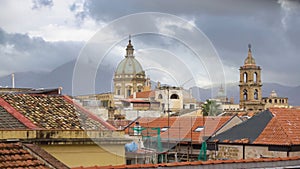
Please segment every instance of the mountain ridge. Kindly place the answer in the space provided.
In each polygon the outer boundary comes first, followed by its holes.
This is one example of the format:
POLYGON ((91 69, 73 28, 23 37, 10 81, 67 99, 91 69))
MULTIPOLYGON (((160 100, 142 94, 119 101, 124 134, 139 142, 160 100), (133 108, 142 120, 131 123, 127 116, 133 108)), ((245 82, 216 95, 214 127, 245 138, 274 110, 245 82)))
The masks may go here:
MULTIPOLYGON (((50 88, 63 87, 63 94, 72 95, 72 87, 73 71, 76 61, 70 61, 59 66, 50 72, 15 72, 15 81, 16 87, 33 88, 50 88)), ((295 87, 287 86, 281 84, 273 83, 263 83, 262 90, 262 97, 268 97, 273 89, 276 91, 279 97, 289 97, 289 105, 300 105, 300 85, 295 87)), ((112 83, 114 71, 113 66, 107 65, 103 66, 99 69, 95 79, 95 93, 106 93, 112 90, 113 85, 112 83)), ((220 87, 216 87, 217 85, 212 88, 206 88, 194 87, 190 88, 195 98, 201 101, 205 101, 206 99, 215 97, 218 94, 216 93, 220 87)), ((239 99, 239 91, 238 82, 236 83, 230 83, 227 85, 223 86, 226 92, 227 97, 229 98, 233 97, 235 102, 238 103, 239 99)), ((11 86, 11 77, 12 76, 8 75, 0 78, 0 85, 4 87, 11 86)), ((89 94, 82 91, 81 95, 82 94, 89 94)), ((155 82, 152 83, 155 84, 155 82)))

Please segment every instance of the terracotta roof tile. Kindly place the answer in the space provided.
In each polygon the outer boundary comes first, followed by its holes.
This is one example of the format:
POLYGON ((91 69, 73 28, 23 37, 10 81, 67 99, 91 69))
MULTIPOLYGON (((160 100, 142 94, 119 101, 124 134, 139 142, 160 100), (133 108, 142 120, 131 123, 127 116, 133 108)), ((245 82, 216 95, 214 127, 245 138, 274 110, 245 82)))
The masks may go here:
POLYGON ((256 144, 280 145, 299 145, 300 143, 300 110, 296 109, 276 108, 270 108, 269 110, 273 115, 274 116, 259 136, 253 143, 256 144))
POLYGON ((43 162, 39 160, 28 152, 28 151, 23 148, 22 144, 18 143, 0 143, 0 168, 24 168, 28 167, 28 168, 32 167, 37 168, 43 168, 47 169, 51 167, 49 167, 43 162))
POLYGON ((26 129, 27 127, 15 117, 11 114, 5 109, 1 106, 0 107, 0 128, 3 129, 26 129))
MULTIPOLYGON (((136 92, 136 98, 147 98, 154 97, 155 96, 155 92, 153 91, 145 91, 141 92, 136 92)), ((132 95, 128 98, 133 98, 133 95, 132 95)))
POLYGON ((95 116, 91 113, 79 106, 71 103, 72 101, 66 97, 61 95, 44 95, 36 94, 32 95, 28 94, 1 94, 0 97, 3 101, 3 104, 7 103, 11 108, 6 111, 14 111, 14 116, 19 116, 23 123, 27 126, 26 124, 31 123, 36 126, 40 128, 49 129, 80 129, 97 130, 101 130, 116 129, 108 123, 99 118, 95 116))
MULTIPOLYGON (((40 157, 49 164, 55 168, 63 169, 67 169, 70 167, 68 167, 64 164, 55 158, 50 154, 43 149, 38 146, 34 144, 24 144, 24 148, 27 148, 25 149, 32 151, 30 152, 34 152, 34 153, 39 155, 39 157, 40 157)), ((29 159, 31 158, 26 158, 29 159)), ((22 160, 22 157, 21 158, 22 160)))
POLYGON ((251 163, 256 162, 254 163, 263 162, 268 162, 285 161, 300 160, 300 159, 299 155, 298 157, 285 157, 279 158, 281 157, 275 158, 264 158, 252 159, 248 159, 228 160, 213 160, 205 161, 185 162, 177 162, 171 163, 151 164, 142 164, 128 165, 108 166, 104 166, 84 167, 76 167, 72 169, 90 169, 115 168, 123 169, 130 168, 147 168, 169 167, 184 166, 193 165, 191 166, 206 165, 224 164, 239 163, 251 163))
MULTIPOLYGON (((202 142, 202 138, 205 134, 205 136, 209 136, 218 129, 222 126, 231 118, 230 116, 214 117, 205 117, 203 122, 203 116, 181 116, 177 117, 169 117, 169 123, 170 127, 166 132, 161 131, 161 136, 162 140, 167 139, 169 134, 170 140, 175 140, 199 142, 202 142), (204 127, 203 131, 198 132, 194 130, 198 127, 202 127, 204 127)), ((151 129, 156 127, 163 128, 168 127, 168 118, 166 117, 157 118, 153 117, 145 117, 137 120, 142 127, 146 129, 142 131, 142 136, 157 136, 157 131, 151 129)), ((136 123, 132 123, 126 132, 133 135, 133 128, 136 123)))

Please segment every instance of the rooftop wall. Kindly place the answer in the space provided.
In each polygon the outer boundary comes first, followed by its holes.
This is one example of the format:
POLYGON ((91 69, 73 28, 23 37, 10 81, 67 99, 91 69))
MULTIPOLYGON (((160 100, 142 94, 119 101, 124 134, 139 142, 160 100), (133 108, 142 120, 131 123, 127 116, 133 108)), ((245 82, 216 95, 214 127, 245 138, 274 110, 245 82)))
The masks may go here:
POLYGON ((94 131, 74 130, 0 130, 0 139, 51 139, 55 139, 60 138, 65 139, 94 138, 124 138, 124 132, 122 131, 94 131))

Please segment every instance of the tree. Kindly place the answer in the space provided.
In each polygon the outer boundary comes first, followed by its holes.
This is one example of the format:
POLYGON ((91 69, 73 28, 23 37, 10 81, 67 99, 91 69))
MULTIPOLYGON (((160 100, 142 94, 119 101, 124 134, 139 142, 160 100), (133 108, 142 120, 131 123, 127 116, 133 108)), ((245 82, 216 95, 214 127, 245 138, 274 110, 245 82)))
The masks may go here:
POLYGON ((206 102, 201 106, 202 110, 203 116, 215 116, 219 114, 220 112, 221 114, 221 111, 219 107, 220 107, 220 103, 219 105, 215 100, 206 100, 206 102))

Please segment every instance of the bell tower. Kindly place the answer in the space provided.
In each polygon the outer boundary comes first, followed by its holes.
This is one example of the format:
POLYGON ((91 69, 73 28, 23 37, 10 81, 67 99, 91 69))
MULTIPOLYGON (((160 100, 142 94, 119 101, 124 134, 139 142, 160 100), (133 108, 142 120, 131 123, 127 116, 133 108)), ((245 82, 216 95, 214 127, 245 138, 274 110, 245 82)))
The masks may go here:
POLYGON ((251 43, 248 46, 248 55, 244 62, 244 65, 240 67, 240 79, 239 83, 240 91, 240 109, 247 111, 251 111, 256 112, 264 110, 264 104, 262 101, 262 93, 261 86, 262 88, 261 75, 261 67, 256 65, 255 60, 252 55, 251 47, 251 43))

